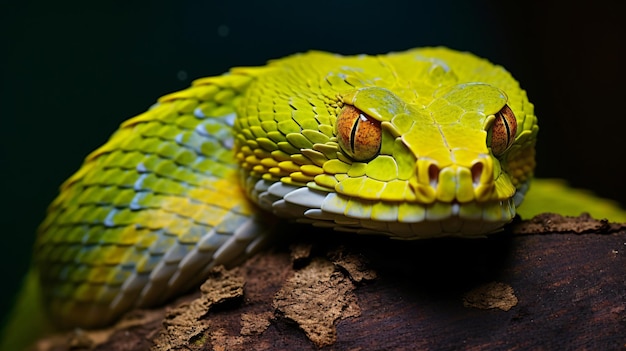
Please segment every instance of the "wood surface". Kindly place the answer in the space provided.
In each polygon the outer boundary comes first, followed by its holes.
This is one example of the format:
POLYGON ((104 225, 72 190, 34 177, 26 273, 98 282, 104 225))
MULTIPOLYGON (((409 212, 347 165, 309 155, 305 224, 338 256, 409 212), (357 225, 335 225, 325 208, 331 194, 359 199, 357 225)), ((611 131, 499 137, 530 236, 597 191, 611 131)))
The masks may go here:
POLYGON ((39 340, 37 350, 415 350, 626 350, 626 225, 594 220, 588 216, 572 217, 544 214, 527 221, 518 221, 508 226, 505 231, 483 239, 443 239, 407 242, 339 233, 301 226, 284 226, 281 244, 260 253, 239 267, 231 269, 218 268, 201 288, 160 308, 132 311, 116 325, 106 330, 65 332, 39 340))

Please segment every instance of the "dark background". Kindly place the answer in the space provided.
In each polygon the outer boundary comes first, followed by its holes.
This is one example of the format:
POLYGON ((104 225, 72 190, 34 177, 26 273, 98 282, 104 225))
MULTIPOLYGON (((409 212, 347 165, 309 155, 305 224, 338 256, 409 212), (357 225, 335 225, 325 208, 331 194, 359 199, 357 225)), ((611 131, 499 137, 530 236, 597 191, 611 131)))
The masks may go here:
POLYGON ((0 183, 2 198, 0 229, 2 293, 0 297, 0 316, 4 315, 13 293, 27 269, 36 228, 62 181, 75 171, 89 152, 102 144, 123 120, 143 111, 161 95, 187 86, 194 78, 219 74, 236 65, 260 65, 269 59, 316 48, 346 54, 398 51, 417 46, 440 45, 473 52, 508 68, 527 90, 540 119, 537 176, 567 178, 571 183, 626 204, 626 183, 623 170, 626 151, 623 140, 625 124, 624 14, 622 1, 567 2, 561 7, 545 1, 495 0, 469 1, 265 1, 178 1, 127 2, 111 1, 97 6, 89 2, 28 1, 0 2, 0 80, 0 183))

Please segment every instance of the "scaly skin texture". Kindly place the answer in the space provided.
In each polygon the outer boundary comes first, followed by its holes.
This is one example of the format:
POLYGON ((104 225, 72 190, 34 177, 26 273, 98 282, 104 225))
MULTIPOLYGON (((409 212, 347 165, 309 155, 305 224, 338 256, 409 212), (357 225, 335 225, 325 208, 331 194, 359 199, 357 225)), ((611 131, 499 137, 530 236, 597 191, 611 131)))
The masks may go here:
POLYGON ((535 140, 538 129, 532 105, 518 83, 504 69, 472 55, 443 48, 427 48, 386 55, 345 57, 316 51, 273 61, 264 67, 232 69, 227 75, 199 79, 188 89, 164 96, 148 111, 125 122, 106 144, 88 156, 80 170, 64 183, 39 231, 35 251, 35 263, 49 313, 59 326, 97 327, 109 324, 133 306, 153 306, 199 283, 214 264, 233 265, 253 254, 272 232, 272 216, 356 233, 377 233, 400 239, 414 239, 447 236, 480 237, 500 229, 515 216, 533 173, 535 140))

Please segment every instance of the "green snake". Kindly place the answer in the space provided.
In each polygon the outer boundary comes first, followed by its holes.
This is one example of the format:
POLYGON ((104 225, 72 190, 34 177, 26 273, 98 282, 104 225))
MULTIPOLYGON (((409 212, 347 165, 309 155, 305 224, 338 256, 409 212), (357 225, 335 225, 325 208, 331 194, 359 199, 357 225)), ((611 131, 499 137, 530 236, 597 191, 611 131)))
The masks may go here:
POLYGON ((148 111, 124 122, 109 141, 89 155, 80 169, 61 186, 60 193, 50 206, 36 239, 34 265, 47 309, 55 324, 70 327, 99 327, 109 324, 134 306, 154 306, 200 283, 214 265, 235 265, 256 252, 265 243, 278 219, 363 234, 380 234, 407 240, 450 236, 478 238, 499 230, 514 218, 527 190, 535 167, 535 144, 538 130, 537 119, 525 92, 507 70, 474 55, 443 48, 422 48, 384 55, 343 56, 322 52, 309 52, 275 60, 262 67, 238 67, 223 75, 196 80, 191 87, 162 97, 148 111))
POLYGON ((414 239, 448 236, 481 236, 498 230, 514 218, 533 173, 537 121, 525 92, 506 70, 472 55, 443 48, 425 48, 377 56, 342 56, 315 51, 271 61, 267 66, 235 68, 225 75, 196 80, 190 88, 161 97, 150 110, 124 122, 110 140, 87 157, 82 167, 63 184, 39 230, 34 257, 50 313, 61 325, 97 328, 110 323, 133 306, 153 306, 200 283, 212 266, 236 262, 253 253, 272 229, 267 213, 298 222, 364 234, 377 233, 401 239, 414 239))

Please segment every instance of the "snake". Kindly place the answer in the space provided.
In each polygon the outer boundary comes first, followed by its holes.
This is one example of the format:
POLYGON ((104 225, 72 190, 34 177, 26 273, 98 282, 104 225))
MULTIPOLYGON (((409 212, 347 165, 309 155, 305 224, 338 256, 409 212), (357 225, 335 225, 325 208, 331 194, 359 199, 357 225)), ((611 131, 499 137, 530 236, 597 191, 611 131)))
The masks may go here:
POLYGON ((265 66, 236 67, 221 75, 197 79, 186 89, 163 96, 145 112, 125 121, 107 142, 87 156, 80 169, 64 182, 38 230, 34 251, 34 264, 47 310, 55 324, 68 327, 96 328, 111 324, 130 308, 155 306, 200 284, 215 265, 235 266, 256 253, 270 241, 277 223, 291 222, 365 235, 381 235, 400 240, 448 237, 479 238, 497 232, 514 219, 533 178, 538 127, 534 109, 525 91, 506 69, 473 54, 442 47, 427 47, 379 55, 339 55, 315 50, 270 61, 265 66))

